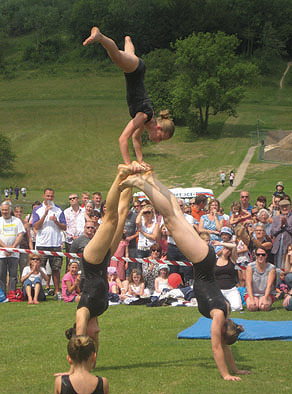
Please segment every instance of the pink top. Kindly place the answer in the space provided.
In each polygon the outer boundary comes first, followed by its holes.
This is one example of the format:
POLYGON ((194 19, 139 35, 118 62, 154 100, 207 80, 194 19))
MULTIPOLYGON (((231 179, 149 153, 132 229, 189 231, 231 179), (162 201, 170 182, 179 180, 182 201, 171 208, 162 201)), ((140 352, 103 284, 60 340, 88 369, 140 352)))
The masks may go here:
POLYGON ((69 293, 69 292, 66 285, 66 281, 70 281, 72 287, 78 275, 72 276, 68 271, 64 276, 62 280, 62 294, 64 302, 71 302, 77 294, 76 290, 75 290, 71 293, 69 293))
MULTIPOLYGON (((125 280, 125 261, 119 261, 111 260, 110 266, 115 267, 116 267, 117 271, 117 275, 120 280, 125 280)), ((114 252, 114 257, 125 257, 126 248, 129 244, 129 242, 124 240, 121 240, 115 253, 114 252)))

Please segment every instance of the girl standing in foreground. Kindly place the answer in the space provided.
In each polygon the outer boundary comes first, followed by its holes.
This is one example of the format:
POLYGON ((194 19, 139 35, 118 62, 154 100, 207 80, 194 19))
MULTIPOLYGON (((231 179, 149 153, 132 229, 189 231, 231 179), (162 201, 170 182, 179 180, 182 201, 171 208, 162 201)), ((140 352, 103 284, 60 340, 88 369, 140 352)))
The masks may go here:
POLYGON ((67 359, 71 366, 72 373, 69 375, 58 376, 55 381, 55 394, 109 394, 109 388, 108 381, 106 378, 92 375, 89 371, 94 367, 96 360, 96 356, 97 356, 93 339, 87 336, 78 336, 76 337, 72 337, 68 343, 67 350, 68 348, 68 354, 67 359))
POLYGON ((97 27, 91 28, 91 35, 83 43, 84 46, 98 42, 105 48, 110 58, 125 74, 127 89, 127 101, 130 114, 133 119, 129 122, 119 138, 120 149, 125 164, 132 165, 133 170, 141 169, 148 170, 152 167, 143 161, 141 136, 145 128, 149 135, 150 140, 157 142, 171 138, 174 132, 174 124, 167 110, 161 111, 157 120, 154 116, 152 104, 147 94, 144 83, 145 65, 143 61, 135 55, 135 49, 130 37, 126 35, 125 42, 124 51, 120 51, 114 41, 101 33, 97 27), (131 137, 138 162, 131 163, 128 146, 128 142, 131 137))
POLYGON ((194 293, 198 303, 199 311, 206 317, 212 319, 211 332, 211 340, 213 356, 221 375, 224 380, 238 381, 242 378, 230 374, 228 368, 235 374, 240 375, 250 374, 249 371, 238 369, 229 346, 236 341, 240 332, 244 331, 243 327, 236 325, 233 321, 229 319, 229 304, 224 298, 214 277, 214 269, 216 262, 216 256, 213 248, 208 246, 200 237, 199 235, 186 220, 182 212, 174 195, 155 177, 153 173, 148 172, 142 176, 140 175, 128 176, 126 180, 121 183, 121 189, 135 186, 146 194, 151 200, 156 209, 161 213, 164 218, 166 227, 173 236, 180 251, 193 263, 194 269, 194 293))

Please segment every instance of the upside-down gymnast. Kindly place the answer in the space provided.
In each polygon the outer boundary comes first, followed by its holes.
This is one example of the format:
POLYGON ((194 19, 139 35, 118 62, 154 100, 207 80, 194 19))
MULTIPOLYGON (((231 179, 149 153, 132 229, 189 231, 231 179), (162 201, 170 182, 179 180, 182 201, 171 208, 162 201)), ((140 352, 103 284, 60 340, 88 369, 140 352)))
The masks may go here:
POLYGON ((147 94, 144 83, 145 65, 143 61, 135 55, 135 49, 130 37, 126 35, 125 40, 124 51, 119 50, 117 46, 113 40, 101 33, 97 27, 91 28, 91 35, 83 43, 84 46, 98 42, 105 48, 110 58, 125 74, 127 90, 127 101, 130 114, 133 119, 129 122, 119 138, 119 144, 124 163, 130 165, 131 163, 128 146, 128 141, 132 136, 133 145, 140 168, 144 170, 149 170, 151 166, 143 161, 141 136, 145 128, 149 135, 150 140, 157 142, 171 138, 174 132, 174 124, 168 111, 161 111, 158 118, 155 118, 152 104, 147 94))
POLYGON ((237 339, 240 332, 244 331, 242 326, 237 326, 229 317, 229 304, 223 296, 214 278, 213 270, 216 263, 215 251, 210 247, 201 239, 199 235, 185 219, 175 197, 155 176, 151 171, 143 175, 138 174, 127 177, 121 184, 121 189, 132 187, 136 187, 145 193, 151 200, 156 208, 164 218, 165 224, 175 240, 178 247, 181 251, 194 265, 194 293, 198 303, 198 308, 201 314, 208 318, 212 318, 211 331, 211 340, 213 356, 221 375, 224 380, 238 381, 242 379, 238 376, 234 376, 229 373, 228 367, 233 374, 240 375, 246 375, 251 373, 246 370, 239 370, 237 367, 231 351, 228 345, 234 343, 237 339))

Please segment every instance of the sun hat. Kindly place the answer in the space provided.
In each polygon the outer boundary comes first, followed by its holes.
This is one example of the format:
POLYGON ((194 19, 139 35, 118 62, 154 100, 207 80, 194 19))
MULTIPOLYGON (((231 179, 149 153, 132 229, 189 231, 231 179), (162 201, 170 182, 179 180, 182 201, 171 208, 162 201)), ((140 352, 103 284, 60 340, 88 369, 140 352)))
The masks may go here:
POLYGON ((107 268, 107 272, 111 275, 112 275, 117 273, 116 268, 117 267, 113 267, 111 266, 107 268))
POLYGON ((279 181, 278 183, 277 181, 276 187, 279 186, 283 187, 284 189, 284 185, 283 182, 279 181))
POLYGON ((229 227, 225 226, 221 228, 220 234, 225 233, 229 234, 231 237, 233 234, 233 233, 231 229, 229 227))
POLYGON ((181 276, 177 273, 173 273, 171 274, 170 274, 168 278, 168 282, 171 287, 175 289, 176 288, 181 284, 182 280, 181 276))
POLYGON ((279 206, 290 205, 291 203, 288 199, 284 199, 279 202, 279 206))
POLYGON ((169 266, 166 264, 159 264, 159 268, 158 266, 160 272, 161 269, 167 269, 169 273, 170 269, 169 266))

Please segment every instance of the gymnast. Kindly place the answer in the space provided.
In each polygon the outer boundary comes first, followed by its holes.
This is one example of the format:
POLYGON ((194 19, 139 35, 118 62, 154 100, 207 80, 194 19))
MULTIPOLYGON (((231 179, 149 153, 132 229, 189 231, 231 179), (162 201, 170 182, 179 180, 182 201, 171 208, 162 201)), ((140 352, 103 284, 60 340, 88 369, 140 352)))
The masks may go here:
POLYGON ((138 168, 146 171, 151 169, 151 166, 143 161, 141 137, 145 128, 148 132, 150 140, 157 142, 171 138, 174 132, 174 124, 168 111, 169 110, 161 111, 158 118, 155 118, 152 104, 147 94, 144 83, 145 65, 143 61, 135 55, 135 49, 130 37, 126 35, 125 40, 124 51, 119 50, 114 41, 110 38, 102 34, 96 26, 91 29, 91 35, 83 43, 84 46, 98 42, 105 48, 110 58, 125 74, 127 90, 127 102, 132 119, 126 126, 119 139, 120 150, 125 164, 134 166, 133 171, 138 168), (136 156, 139 164, 136 162, 131 163, 128 146, 128 143, 131 136, 136 156))
POLYGON ((235 324, 232 320, 228 318, 230 310, 229 304, 223 296, 218 285, 215 280, 213 271, 216 263, 216 259, 214 249, 210 247, 201 239, 199 235, 185 219, 174 195, 162 184, 159 181, 152 172, 148 172, 143 175, 139 174, 128 176, 121 184, 121 191, 125 188, 136 187, 145 193, 153 203, 155 207, 161 214, 164 218, 164 224, 175 240, 178 247, 181 251, 194 265, 194 294, 197 299, 199 311, 206 317, 212 319, 211 330, 211 340, 213 356, 223 380, 238 381, 242 379, 238 376, 234 376, 229 373, 228 367, 233 374, 240 375, 246 375, 251 373, 248 371, 238 369, 229 346, 237 340, 239 334, 244 331, 243 327, 235 324))
POLYGON ((83 253, 82 262, 84 270, 85 278, 82 295, 77 307, 76 316, 76 326, 66 331, 65 334, 68 339, 76 335, 87 335, 91 337, 95 340, 96 348, 96 353, 98 348, 98 335, 100 331, 97 317, 103 314, 108 307, 108 289, 107 268, 110 262, 110 259, 117 247, 122 237, 125 222, 128 214, 129 204, 132 194, 132 190, 128 189, 120 191, 119 185, 129 174, 133 174, 131 166, 123 165, 119 165, 118 172, 116 177, 107 195, 107 210, 102 222, 94 236, 86 246, 83 253))

